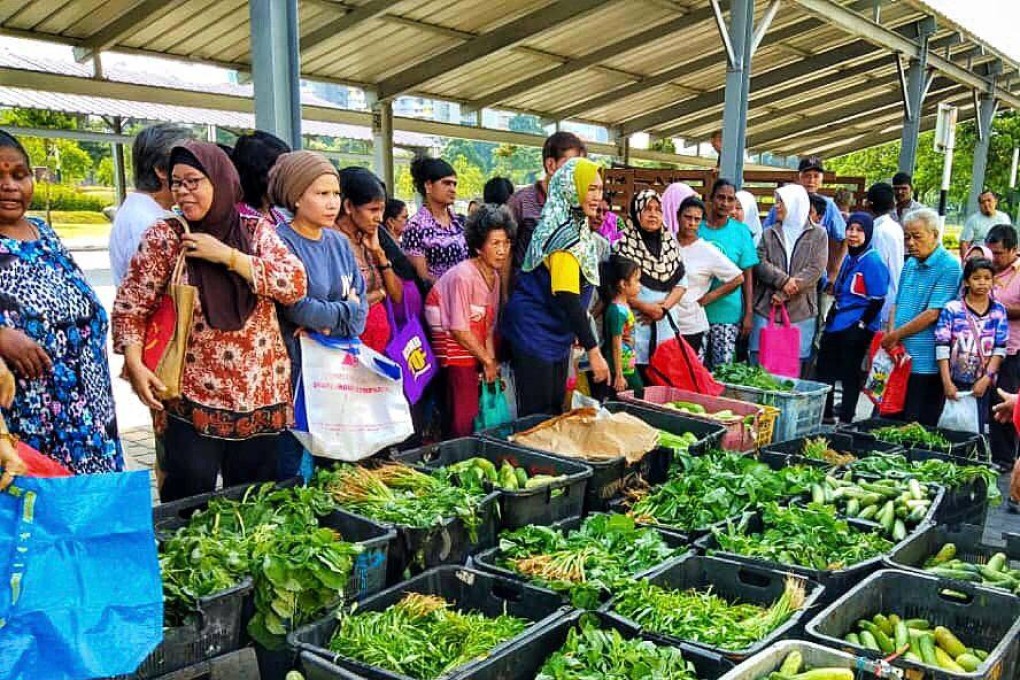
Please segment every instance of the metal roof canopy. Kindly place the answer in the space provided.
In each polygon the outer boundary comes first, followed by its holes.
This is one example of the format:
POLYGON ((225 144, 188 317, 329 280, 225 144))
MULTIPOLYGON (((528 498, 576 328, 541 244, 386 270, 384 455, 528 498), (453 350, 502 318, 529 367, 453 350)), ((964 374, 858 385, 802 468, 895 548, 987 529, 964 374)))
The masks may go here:
MULTIPOLYGON (((302 78, 364 87, 377 102, 407 93, 457 102, 471 110, 492 107, 540 115, 546 122, 572 119, 606 126, 621 136, 638 131, 702 141, 721 126, 727 56, 711 2, 700 0, 507 0, 300 0, 298 23, 302 78)), ((936 96, 973 110, 973 93, 992 95, 1005 105, 1020 109, 1020 66, 917 0, 787 0, 779 5, 758 0, 753 25, 768 28, 756 36, 746 130, 752 150, 784 154, 833 153, 895 138, 902 125, 904 85, 898 60, 917 59, 921 53, 920 27, 935 18, 926 57, 929 96, 914 113, 919 129, 930 129, 936 96)), ((175 57, 251 71, 251 34, 249 2, 235 0, 0 0, 0 32, 73 45, 82 61, 104 50, 175 57)), ((530 135, 472 128, 451 135, 436 129, 461 126, 397 119, 393 126, 433 134, 509 141, 530 135)), ((312 111, 334 121, 363 123, 366 113, 312 111)), ((0 85, 25 86, 23 75, 0 71, 0 85)), ((96 84, 84 84, 85 94, 95 92, 96 84)), ((634 151, 634 158, 662 156, 634 151)))

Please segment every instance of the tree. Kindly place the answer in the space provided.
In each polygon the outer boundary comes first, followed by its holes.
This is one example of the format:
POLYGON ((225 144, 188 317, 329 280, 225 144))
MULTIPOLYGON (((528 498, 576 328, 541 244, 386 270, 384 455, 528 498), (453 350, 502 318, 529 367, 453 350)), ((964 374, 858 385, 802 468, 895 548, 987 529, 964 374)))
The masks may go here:
MULTIPOLYGON (((30 157, 30 162, 37 167, 44 166, 59 176, 62 182, 77 182, 85 179, 93 166, 93 160, 77 141, 65 139, 56 139, 19 135, 19 139, 30 157)), ((12 108, 0 111, 0 124, 32 128, 73 130, 79 128, 79 123, 76 117, 62 112, 19 108, 12 108)))
POLYGON ((456 156, 451 163, 457 175, 458 182, 457 191, 459 197, 468 200, 481 197, 486 178, 481 169, 463 156, 456 156))

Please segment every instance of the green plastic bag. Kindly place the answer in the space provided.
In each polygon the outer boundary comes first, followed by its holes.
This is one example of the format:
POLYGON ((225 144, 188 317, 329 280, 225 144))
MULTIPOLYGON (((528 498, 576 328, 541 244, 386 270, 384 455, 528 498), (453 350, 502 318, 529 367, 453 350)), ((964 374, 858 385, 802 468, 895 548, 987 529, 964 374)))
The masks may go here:
POLYGON ((485 430, 501 426, 511 422, 511 416, 502 380, 498 379, 490 383, 482 382, 480 390, 479 409, 474 421, 474 429, 476 433, 485 430))

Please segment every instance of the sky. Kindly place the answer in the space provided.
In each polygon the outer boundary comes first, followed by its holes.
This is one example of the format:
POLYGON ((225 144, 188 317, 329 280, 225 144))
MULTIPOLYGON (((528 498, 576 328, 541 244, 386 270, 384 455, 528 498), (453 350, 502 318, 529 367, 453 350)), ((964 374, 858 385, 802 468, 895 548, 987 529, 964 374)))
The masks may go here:
POLYGON ((1020 25, 1020 0, 924 0, 925 3, 948 17, 965 28, 973 31, 974 35, 1014 60, 1020 61, 1020 43, 1017 39, 1017 30, 1020 25))

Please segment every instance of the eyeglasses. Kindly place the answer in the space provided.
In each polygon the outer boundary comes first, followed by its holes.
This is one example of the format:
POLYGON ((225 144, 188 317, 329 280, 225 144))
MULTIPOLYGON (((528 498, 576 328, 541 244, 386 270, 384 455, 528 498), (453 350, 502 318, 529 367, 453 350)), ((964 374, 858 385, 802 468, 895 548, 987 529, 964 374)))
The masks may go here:
POLYGON ((183 188, 190 192, 195 191, 202 181, 209 179, 205 177, 198 177, 196 178, 172 179, 169 184, 171 190, 178 191, 183 188))

